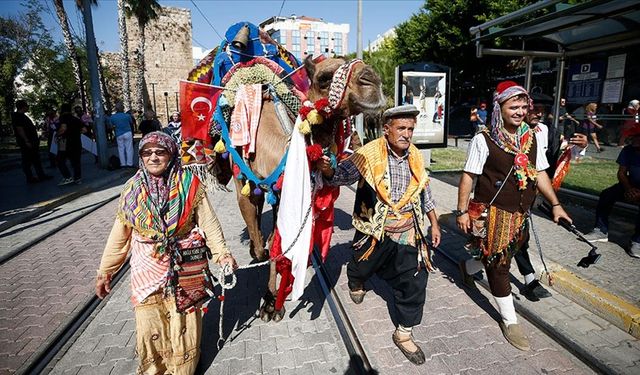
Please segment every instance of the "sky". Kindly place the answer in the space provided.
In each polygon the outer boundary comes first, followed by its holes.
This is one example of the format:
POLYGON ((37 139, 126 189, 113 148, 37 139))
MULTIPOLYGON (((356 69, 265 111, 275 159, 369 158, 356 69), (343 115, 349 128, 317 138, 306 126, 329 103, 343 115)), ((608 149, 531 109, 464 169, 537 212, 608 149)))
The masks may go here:
MULTIPOLYGON (((357 16, 357 0, 192 0, 159 0, 161 5, 191 9, 193 46, 209 49, 219 45, 220 39, 213 28, 222 36, 228 27, 240 21, 248 21, 257 24, 272 16, 304 15, 323 19, 328 22, 350 24, 348 52, 356 52, 357 16), (206 18, 201 15, 194 4, 205 14, 206 18), (207 19, 213 26, 208 25, 207 19)), ((424 4, 424 0, 363 0, 363 46, 365 50, 369 41, 375 40, 377 36, 411 17, 424 4)), ((117 22, 117 0, 98 0, 98 6, 93 8, 94 29, 98 46, 103 51, 120 51, 117 22)), ((54 39, 62 41, 62 37, 52 0, 39 0, 44 6, 42 17, 45 24, 54 39)), ((75 0, 64 0, 64 5, 72 25, 72 33, 83 35, 82 16, 75 6, 75 0)), ((22 4, 23 0, 0 0, 0 16, 17 16, 24 11, 22 4)))

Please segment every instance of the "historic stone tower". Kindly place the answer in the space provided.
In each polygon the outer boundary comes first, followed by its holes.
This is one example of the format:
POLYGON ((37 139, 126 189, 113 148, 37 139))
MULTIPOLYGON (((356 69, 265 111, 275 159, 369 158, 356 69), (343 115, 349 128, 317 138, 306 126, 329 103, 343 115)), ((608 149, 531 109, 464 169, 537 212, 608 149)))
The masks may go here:
MULTIPOLYGON (((175 111, 179 111, 179 81, 186 78, 193 66, 192 53, 192 35, 191 12, 187 9, 163 6, 158 19, 151 21, 145 30, 145 56, 146 70, 145 79, 146 83, 145 102, 148 108, 154 109, 161 123, 166 126, 169 116, 175 111)), ((135 103, 135 92, 136 77, 138 73, 137 62, 137 56, 139 44, 139 35, 137 21, 134 17, 127 19, 128 44, 130 63, 130 90, 132 97, 132 103, 135 103)))

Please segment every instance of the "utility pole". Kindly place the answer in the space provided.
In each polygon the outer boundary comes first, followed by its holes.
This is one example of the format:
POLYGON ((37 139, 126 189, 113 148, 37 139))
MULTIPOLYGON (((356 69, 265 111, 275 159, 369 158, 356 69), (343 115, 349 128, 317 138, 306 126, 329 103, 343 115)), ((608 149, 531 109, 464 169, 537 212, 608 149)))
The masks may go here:
MULTIPOLYGON (((356 45, 357 47, 356 56, 359 60, 363 58, 362 43, 362 0, 358 0, 357 17, 357 41, 356 45)), ((363 114, 359 114, 361 115, 356 116, 356 130, 363 144, 364 144, 364 118, 363 114)))
POLYGON ((151 82, 153 83, 150 83, 152 87, 153 104, 153 108, 154 112, 157 112, 156 107, 155 87, 157 84, 156 82, 151 82))
POLYGON ((170 120, 169 112, 168 101, 168 92, 164 92, 165 102, 166 110, 167 122, 171 121, 170 120))
POLYGON ((98 157, 99 164, 101 168, 107 168, 107 147, 105 125, 105 117, 100 88, 100 83, 97 56, 97 47, 95 43, 95 38, 93 26, 91 4, 91 0, 82 0, 82 9, 85 28, 85 33, 87 48, 87 55, 88 65, 91 87, 91 94, 93 106, 95 111, 96 137, 98 157))

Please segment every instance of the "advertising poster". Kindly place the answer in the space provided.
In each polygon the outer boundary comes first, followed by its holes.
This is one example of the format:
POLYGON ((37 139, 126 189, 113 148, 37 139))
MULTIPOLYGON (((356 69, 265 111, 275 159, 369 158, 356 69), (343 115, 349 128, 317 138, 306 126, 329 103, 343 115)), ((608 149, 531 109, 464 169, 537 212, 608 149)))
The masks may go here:
POLYGON ((449 77, 448 68, 432 64, 408 64, 412 66, 401 66, 399 70, 396 85, 398 91, 396 98, 396 105, 413 104, 420 110, 413 136, 413 143, 418 144, 424 144, 430 147, 446 147, 448 123, 448 101, 449 77), (421 71, 415 68, 426 68, 421 71), (425 71, 429 68, 433 71, 425 71))

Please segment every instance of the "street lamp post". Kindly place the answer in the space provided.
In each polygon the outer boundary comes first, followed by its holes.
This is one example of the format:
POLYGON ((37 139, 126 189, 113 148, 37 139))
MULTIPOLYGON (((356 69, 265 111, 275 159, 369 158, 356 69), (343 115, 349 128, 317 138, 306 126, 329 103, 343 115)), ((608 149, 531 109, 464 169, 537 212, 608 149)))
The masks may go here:
POLYGON ((167 123, 169 120, 169 112, 168 101, 168 97, 169 93, 168 92, 164 92, 165 101, 166 113, 167 119, 167 123))
POLYGON ((176 110, 176 112, 180 112, 179 109, 179 99, 178 92, 174 92, 175 94, 176 110))
POLYGON ((156 104, 155 89, 155 85, 157 85, 157 83, 153 82, 151 82, 152 89, 153 103, 153 109, 155 113, 156 111, 156 104))

